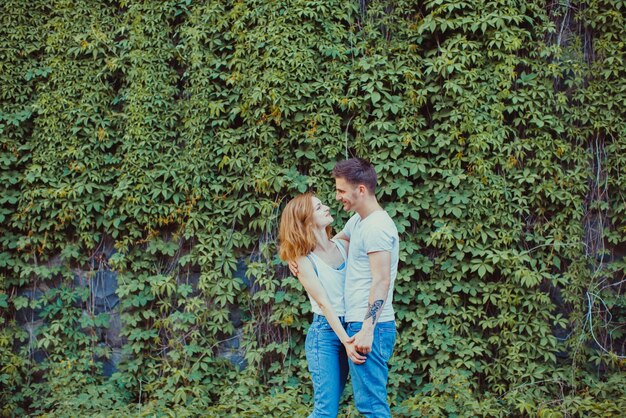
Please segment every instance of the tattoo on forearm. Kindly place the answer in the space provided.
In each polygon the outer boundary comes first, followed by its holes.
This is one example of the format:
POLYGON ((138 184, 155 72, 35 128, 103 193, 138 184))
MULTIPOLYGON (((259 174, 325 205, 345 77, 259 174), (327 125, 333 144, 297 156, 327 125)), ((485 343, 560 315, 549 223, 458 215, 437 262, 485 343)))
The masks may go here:
POLYGON ((367 321, 371 316, 372 318, 372 325, 375 325, 377 320, 377 315, 378 311, 382 308, 384 301, 382 300, 377 300, 372 303, 373 304, 368 304, 368 308, 364 321, 367 321))

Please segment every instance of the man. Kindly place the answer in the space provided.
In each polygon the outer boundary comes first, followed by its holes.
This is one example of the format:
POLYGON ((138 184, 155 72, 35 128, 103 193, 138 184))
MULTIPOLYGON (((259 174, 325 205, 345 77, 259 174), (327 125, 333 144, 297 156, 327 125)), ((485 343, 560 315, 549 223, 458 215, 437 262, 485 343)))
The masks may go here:
POLYGON ((357 409, 367 417, 391 417, 390 410, 387 400, 388 362, 392 354, 396 336, 395 318, 392 303, 394 282, 396 277, 399 257, 399 239, 397 229, 393 221, 378 203, 375 194, 377 176, 373 167, 368 161, 358 158, 353 158, 348 160, 338 162, 333 169, 336 185, 336 199, 342 203, 344 210, 356 212, 336 237, 350 241, 347 268, 345 290, 345 299, 347 332, 350 337, 354 336, 354 345, 357 351, 367 356, 367 360, 361 364, 349 363, 354 395, 357 409))

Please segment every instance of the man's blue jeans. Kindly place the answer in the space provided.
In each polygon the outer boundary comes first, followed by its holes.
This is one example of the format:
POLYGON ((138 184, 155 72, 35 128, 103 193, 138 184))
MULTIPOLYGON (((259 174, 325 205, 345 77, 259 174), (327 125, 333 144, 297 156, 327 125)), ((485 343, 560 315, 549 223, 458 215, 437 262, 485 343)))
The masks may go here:
MULTIPOLYGON (((390 409, 387 400, 388 362, 392 355, 396 337, 396 328, 395 321, 377 323, 375 327, 371 353, 368 354, 365 363, 358 365, 349 361, 350 372, 356 406, 359 412, 365 416, 378 418, 391 417, 390 409)), ((361 330, 362 322, 350 322, 347 327, 348 336, 352 336, 361 330)))
MULTIPOLYGON (((345 348, 324 316, 314 314, 313 321, 306 336, 305 349, 308 367, 312 377, 314 392, 314 409, 309 418, 326 417, 337 417, 340 399, 344 389, 348 373, 348 362, 345 348)), ((340 317, 341 323, 345 325, 344 318, 340 317)))

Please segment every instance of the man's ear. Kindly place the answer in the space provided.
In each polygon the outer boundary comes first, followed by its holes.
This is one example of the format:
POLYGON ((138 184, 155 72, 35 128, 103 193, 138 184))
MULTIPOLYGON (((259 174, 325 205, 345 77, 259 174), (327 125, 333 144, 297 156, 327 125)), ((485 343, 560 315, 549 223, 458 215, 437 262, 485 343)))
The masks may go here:
POLYGON ((361 184, 358 187, 358 192, 361 194, 367 194, 367 187, 365 185, 361 184))

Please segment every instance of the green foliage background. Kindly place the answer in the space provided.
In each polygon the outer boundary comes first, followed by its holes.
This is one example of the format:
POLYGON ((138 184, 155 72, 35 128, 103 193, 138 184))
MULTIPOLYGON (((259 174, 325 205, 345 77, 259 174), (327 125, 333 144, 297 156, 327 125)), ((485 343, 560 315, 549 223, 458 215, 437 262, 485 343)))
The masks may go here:
MULTIPOLYGON (((332 165, 349 155, 367 156, 380 175, 379 199, 397 222, 403 244, 395 301, 399 331, 389 386, 394 416, 617 416, 626 408, 624 279, 626 136, 626 1, 602 0, 549 2, 512 0, 352 1, 318 0, 163 1, 5 0, 0 7, 0 310, 0 402, 2 415, 89 416, 305 416, 311 407, 311 389, 302 347, 310 310, 303 289, 276 260, 276 227, 284 199, 313 187, 325 202, 333 202, 332 165), (111 379, 102 378, 99 360, 111 354, 95 330, 107 326, 108 314, 94 314, 88 289, 74 284, 76 270, 92 275, 101 270, 117 271, 126 358, 111 379), (235 330, 231 319, 236 306, 241 311, 247 367, 240 371, 216 353, 235 330), (15 322, 16 313, 28 305, 40 309, 45 323, 33 338, 15 322), (17 292, 24 289, 49 289, 41 299, 28 299, 17 292), (105 242, 117 249, 109 259, 101 257, 105 242), (35 350, 45 352, 45 361, 34 361, 35 350), (245 278, 236 273, 242 262, 248 267, 245 278)), ((356 416, 349 390, 341 416, 356 416)), ((348 218, 336 207, 337 226, 348 218)))

